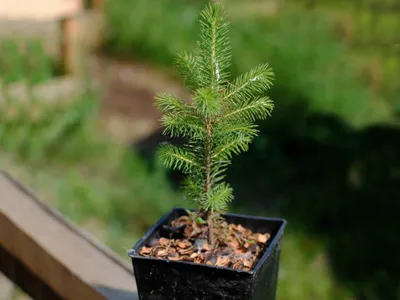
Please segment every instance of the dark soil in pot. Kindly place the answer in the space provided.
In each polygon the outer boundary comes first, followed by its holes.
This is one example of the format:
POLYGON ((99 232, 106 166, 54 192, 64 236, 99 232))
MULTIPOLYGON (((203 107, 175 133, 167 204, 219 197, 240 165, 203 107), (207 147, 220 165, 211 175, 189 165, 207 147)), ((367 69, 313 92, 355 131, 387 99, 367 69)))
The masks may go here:
POLYGON ((155 238, 151 239, 149 243, 140 249, 139 254, 143 256, 159 258, 163 258, 174 261, 186 261, 198 264, 204 264, 231 268, 239 270, 250 271, 256 264, 266 248, 267 243, 271 236, 269 232, 263 233, 256 233, 240 224, 230 224, 224 219, 220 218, 214 221, 215 228, 213 228, 216 239, 215 243, 210 242, 210 229, 208 224, 204 220, 193 213, 189 213, 174 220, 169 224, 163 226, 164 233, 164 237, 155 238))

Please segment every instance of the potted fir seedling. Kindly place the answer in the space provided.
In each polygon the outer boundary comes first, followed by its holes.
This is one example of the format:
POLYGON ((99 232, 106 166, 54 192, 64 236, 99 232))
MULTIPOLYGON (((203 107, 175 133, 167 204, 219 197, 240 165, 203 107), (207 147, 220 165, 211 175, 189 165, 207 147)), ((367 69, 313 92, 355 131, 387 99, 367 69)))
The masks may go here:
POLYGON ((160 145, 157 158, 169 168, 181 171, 186 175, 184 190, 188 199, 197 204, 198 210, 173 209, 153 226, 130 251, 140 299, 256 299, 271 300, 275 299, 281 241, 285 224, 285 220, 229 214, 225 213, 229 202, 233 200, 233 190, 224 180, 225 172, 233 155, 247 150, 251 142, 258 132, 255 121, 267 118, 272 110, 273 102, 263 94, 271 85, 273 72, 267 64, 260 65, 232 81, 228 81, 231 52, 227 21, 219 4, 209 4, 201 14, 201 34, 194 55, 184 54, 179 56, 178 65, 185 83, 192 94, 193 101, 189 104, 170 94, 159 94, 156 99, 156 105, 163 114, 162 121, 164 133, 172 137, 184 137, 187 143, 180 147, 169 144, 160 145))

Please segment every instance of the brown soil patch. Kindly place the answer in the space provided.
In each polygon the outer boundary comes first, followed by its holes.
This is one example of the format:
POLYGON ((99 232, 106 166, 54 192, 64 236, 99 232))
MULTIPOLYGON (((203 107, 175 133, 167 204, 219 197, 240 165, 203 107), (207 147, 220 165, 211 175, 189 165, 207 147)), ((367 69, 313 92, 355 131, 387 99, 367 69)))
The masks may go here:
POLYGON ((205 221, 193 214, 193 216, 183 216, 172 222, 167 228, 170 233, 168 237, 163 237, 153 240, 147 245, 142 247, 139 254, 143 256, 147 256, 175 261, 186 261, 195 263, 235 269, 249 271, 253 269, 264 252, 270 237, 270 233, 255 233, 239 224, 229 224, 223 219, 220 220, 218 227, 218 236, 220 237, 212 247, 208 241, 209 227, 205 221))
POLYGON ((100 86, 101 98, 100 112, 103 125, 106 130, 119 141, 125 143, 131 143, 148 137, 159 129, 159 120, 161 116, 156 109, 154 105, 154 98, 158 92, 167 92, 181 97, 186 100, 189 98, 185 90, 176 78, 174 73, 169 70, 165 70, 147 65, 97 56, 93 59, 92 72, 100 86))

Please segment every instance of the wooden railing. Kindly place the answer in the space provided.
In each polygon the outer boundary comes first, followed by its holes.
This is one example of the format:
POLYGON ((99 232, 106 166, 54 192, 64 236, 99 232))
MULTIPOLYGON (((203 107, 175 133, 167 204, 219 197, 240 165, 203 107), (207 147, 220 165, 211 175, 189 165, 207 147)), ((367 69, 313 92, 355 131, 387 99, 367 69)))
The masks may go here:
POLYGON ((0 270, 12 281, 34 299, 52 300, 63 299, 79 300, 110 299, 120 300, 125 299, 137 299, 135 282, 129 262, 121 259, 86 232, 72 224, 57 212, 44 204, 36 198, 25 188, 5 173, 0 173, 0 270))

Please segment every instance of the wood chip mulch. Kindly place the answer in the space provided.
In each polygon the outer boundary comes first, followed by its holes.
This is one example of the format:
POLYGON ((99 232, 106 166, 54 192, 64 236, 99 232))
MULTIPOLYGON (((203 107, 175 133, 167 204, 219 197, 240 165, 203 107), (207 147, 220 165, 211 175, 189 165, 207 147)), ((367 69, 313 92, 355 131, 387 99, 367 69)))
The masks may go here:
POLYGON ((169 232, 168 237, 155 238, 147 245, 141 248, 139 254, 143 256, 167 259, 174 261, 186 261, 198 264, 204 264, 222 267, 226 267, 245 271, 249 271, 253 269, 264 252, 270 237, 270 233, 255 233, 241 225, 229 224, 223 219, 218 223, 218 235, 220 238, 216 243, 214 249, 208 242, 208 226, 206 222, 198 222, 198 219, 194 219, 189 216, 183 216, 172 222, 170 226, 164 226, 164 229, 169 232))

